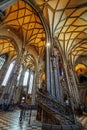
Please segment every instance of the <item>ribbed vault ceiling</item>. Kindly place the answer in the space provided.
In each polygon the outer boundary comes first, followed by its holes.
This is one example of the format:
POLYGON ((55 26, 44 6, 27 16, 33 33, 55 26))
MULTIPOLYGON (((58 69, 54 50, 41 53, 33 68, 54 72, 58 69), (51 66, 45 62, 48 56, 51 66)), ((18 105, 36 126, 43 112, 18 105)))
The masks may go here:
POLYGON ((43 48, 43 47, 45 44, 42 39, 43 39, 43 36, 45 39, 45 33, 40 19, 37 15, 35 11, 26 3, 22 2, 24 1, 19 0, 18 2, 11 7, 6 10, 6 17, 4 21, 4 24, 7 24, 14 28, 17 32, 16 33, 18 32, 19 37, 22 39, 23 45, 24 46, 26 46, 26 48, 31 45, 35 47, 39 55, 42 52, 43 48))
POLYGON ((16 56, 16 53, 15 48, 12 42, 10 41, 8 40, 10 39, 1 38, 0 41, 0 53, 1 55, 5 53, 11 56, 11 57, 16 56))
MULTIPOLYGON (((34 50, 37 54, 38 55, 42 54, 44 52, 45 42, 45 34, 44 29, 42 25, 42 23, 36 12, 26 3, 21 0, 20 0, 17 2, 9 8, 6 9, 6 14, 4 19, 2 19, 2 23, 3 25, 7 25, 9 27, 9 31, 12 31, 17 34, 19 38, 20 38, 22 42, 20 44, 19 42, 20 46, 22 52, 25 51, 24 54, 23 59, 24 57, 27 58, 23 61, 27 61, 23 64, 31 64, 32 62, 32 60, 31 56, 30 56, 28 51, 30 51, 29 47, 34 48, 34 50), (31 63, 30 63, 30 62, 31 60, 31 63), (29 63, 27 63, 28 61, 29 63)), ((9 53, 9 54, 14 51, 14 56, 16 52, 17 51, 19 50, 16 50, 15 50, 13 46, 13 49, 11 43, 9 43, 10 42, 4 40, 3 42, 1 38, 0 43, 1 47, 3 51, 3 53, 9 53), (4 43, 3 47, 2 44, 2 43, 4 43), (7 45, 8 44, 8 47, 7 45)))
MULTIPOLYGON (((73 64, 75 62, 77 58, 81 55, 87 55, 87 0, 33 0, 33 4, 35 1, 38 6, 38 9, 40 6, 41 12, 43 14, 50 28, 51 36, 52 36, 56 39, 57 45, 60 49, 63 56, 66 56, 67 59, 70 58, 73 64)), ((7 25, 11 27, 10 29, 12 28, 14 33, 16 33, 21 40, 23 42, 19 43, 22 50, 24 48, 29 55, 29 48, 33 49, 36 54, 37 52, 37 55, 40 55, 44 53, 44 51, 46 39, 44 28, 42 23, 38 15, 33 8, 31 8, 28 4, 21 0, 18 0, 18 1, 6 10, 6 15, 4 19, 2 19, 2 25, 7 25)), ((9 43, 8 40, 3 40, 1 37, 0 42, 0 53, 7 53, 7 52, 11 55, 17 55, 16 50, 12 44, 13 43, 9 43), (1 44, 4 43, 4 45, 1 44)), ((30 55, 31 62, 32 64, 32 59, 30 55)), ((29 58, 30 57, 26 58, 29 59, 29 58)))
POLYGON ((60 47, 60 51, 61 50, 63 55, 65 55, 73 61, 71 62, 75 62, 76 59, 81 55, 86 55, 87 53, 87 0, 35 0, 39 5, 45 16, 50 26, 51 34, 52 32, 53 37, 56 37, 58 46, 60 47))

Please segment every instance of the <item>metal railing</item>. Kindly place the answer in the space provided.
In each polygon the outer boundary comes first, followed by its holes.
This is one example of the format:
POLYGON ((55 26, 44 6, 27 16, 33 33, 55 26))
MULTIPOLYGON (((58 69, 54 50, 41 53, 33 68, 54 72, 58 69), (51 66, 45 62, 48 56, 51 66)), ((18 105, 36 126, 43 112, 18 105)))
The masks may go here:
POLYGON ((54 99, 53 99, 51 95, 47 94, 46 95, 42 93, 39 91, 37 91, 37 95, 36 99, 37 103, 38 104, 43 107, 41 108, 45 110, 49 113, 51 112, 51 114, 53 114, 56 118, 60 119, 59 118, 63 121, 65 122, 69 122, 75 124, 73 113, 71 107, 63 105, 64 104, 60 103, 54 99))

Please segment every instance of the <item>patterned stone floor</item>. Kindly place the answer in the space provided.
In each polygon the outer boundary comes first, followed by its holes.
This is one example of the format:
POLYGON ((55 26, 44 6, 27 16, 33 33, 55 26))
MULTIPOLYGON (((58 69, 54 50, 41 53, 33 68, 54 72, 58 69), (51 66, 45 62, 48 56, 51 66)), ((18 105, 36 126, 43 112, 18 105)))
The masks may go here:
POLYGON ((29 125, 29 112, 26 113, 26 118, 24 118, 21 122, 19 121, 20 111, 18 110, 15 111, 11 112, 0 112, 0 130, 42 130, 42 126, 40 122, 39 124, 39 122, 35 120, 35 116, 33 115, 37 114, 33 111, 32 113, 32 117, 29 125))
MULTIPOLYGON (((36 121, 35 117, 36 113, 36 111, 32 111, 32 116, 30 121, 30 125, 29 122, 30 117, 29 119, 30 112, 28 110, 26 113, 25 119, 24 117, 23 119, 20 123, 19 119, 20 115, 20 110, 16 110, 12 112, 2 112, 4 111, 0 112, 0 130, 42 130, 42 124, 40 122, 36 121)), ((78 117, 78 120, 82 123, 83 127, 83 129, 81 130, 87 130, 87 115, 83 115, 85 116, 78 117)))

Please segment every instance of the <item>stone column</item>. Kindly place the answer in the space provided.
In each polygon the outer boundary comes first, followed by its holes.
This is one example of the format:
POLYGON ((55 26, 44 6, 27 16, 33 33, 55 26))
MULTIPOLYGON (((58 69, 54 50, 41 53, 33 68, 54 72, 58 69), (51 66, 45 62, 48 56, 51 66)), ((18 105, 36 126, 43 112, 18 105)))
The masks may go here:
POLYGON ((60 78, 59 65, 59 58, 57 54, 56 58, 57 70, 58 83, 59 89, 60 98, 60 102, 63 103, 63 90, 60 84, 60 78))
POLYGON ((24 76, 26 69, 24 66, 23 67, 19 81, 18 87, 20 88, 19 98, 19 102, 21 102, 22 95, 23 89, 23 82, 24 76))
MULTIPOLYGON (((54 52, 53 53, 51 57, 51 60, 52 60, 53 75, 54 74, 53 80, 54 79, 54 89, 55 89, 55 96, 60 103, 60 84, 59 85, 58 68, 57 68, 57 55, 54 54, 54 52)), ((54 50, 53 50, 54 51, 54 50)))
MULTIPOLYGON (((18 72, 17 80, 16 84, 14 85, 16 85, 14 89, 13 95, 13 99, 14 103, 18 103, 19 101, 21 89, 19 83, 20 85, 20 80, 22 79, 20 79, 22 74, 23 68, 20 73, 20 76, 18 80, 19 73, 18 72)), ((19 72, 22 66, 20 64, 19 72)))
POLYGON ((32 104, 35 104, 36 93, 38 89, 39 87, 40 89, 40 81, 39 77, 40 79, 39 75, 40 77, 39 72, 40 67, 39 64, 39 58, 38 56, 38 61, 36 67, 35 65, 35 69, 33 81, 32 95, 32 104), (39 68, 39 69, 38 70, 38 68, 39 68))
POLYGON ((17 79, 20 69, 19 70, 20 66, 20 59, 17 59, 17 60, 14 67, 14 71, 12 76, 10 80, 12 81, 7 85, 9 86, 8 93, 9 93, 8 104, 10 103, 13 95, 14 90, 17 84, 17 79))
POLYGON ((70 71, 72 76, 73 84, 73 88, 74 94, 75 98, 74 96, 77 106, 79 106, 80 102, 79 94, 76 82, 75 77, 75 76, 72 66, 70 66, 70 71))
POLYGON ((68 81, 70 85, 71 97, 72 95, 73 103, 76 105, 74 106, 78 106, 80 102, 79 97, 79 95, 76 83, 74 75, 72 68, 72 65, 71 67, 70 63, 67 62, 67 69, 68 81))
MULTIPOLYGON (((2 75, 1 80, 3 81, 8 69, 10 64, 11 64, 10 60, 8 60, 5 65, 2 71, 2 75), (9 64, 9 62, 10 62, 10 63, 9 64)), ((5 93, 6 93, 6 95, 9 88, 7 84, 6 86, 4 86, 2 94, 0 100, 1 104, 3 102, 3 98, 5 93)))
POLYGON ((35 103, 36 91, 37 87, 36 84, 37 80, 36 82, 36 75, 37 77, 36 73, 34 74, 33 75, 33 82, 32 93, 32 97, 31 104, 35 105, 37 103, 35 103))
POLYGON ((67 81, 68 92, 69 96, 69 101, 73 114, 73 118, 76 123, 75 113, 74 108, 73 97, 72 92, 72 88, 69 75, 69 68, 67 64, 68 62, 67 63, 64 59, 64 67, 67 81))
POLYGON ((50 82, 50 46, 47 42, 46 49, 46 78, 47 90, 50 94, 51 91, 50 82))
POLYGON ((51 76, 51 85, 50 83, 51 88, 51 92, 52 96, 56 97, 55 96, 56 94, 55 93, 56 91, 54 85, 55 87, 54 80, 54 75, 52 63, 52 58, 50 56, 50 72, 51 70, 50 74, 51 72, 50 78, 51 76))

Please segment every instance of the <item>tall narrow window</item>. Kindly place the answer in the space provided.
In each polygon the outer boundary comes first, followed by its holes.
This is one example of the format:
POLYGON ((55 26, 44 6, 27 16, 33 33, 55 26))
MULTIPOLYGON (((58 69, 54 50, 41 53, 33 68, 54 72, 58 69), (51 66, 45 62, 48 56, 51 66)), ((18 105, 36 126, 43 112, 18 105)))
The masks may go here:
POLYGON ((15 61, 13 61, 10 65, 7 71, 4 79, 2 83, 2 86, 6 86, 6 85, 8 81, 13 68, 15 63, 15 61))
POLYGON ((23 86, 27 86, 29 74, 29 70, 27 70, 24 75, 23 86))
POLYGON ((6 59, 6 55, 2 55, 1 57, 0 55, 0 71, 6 59))
POLYGON ((19 72, 17 79, 17 86, 18 86, 20 79, 22 71, 23 69, 21 64, 19 72))
POLYGON ((30 77, 29 87, 28 94, 31 94, 32 93, 33 81, 33 72, 30 77))

